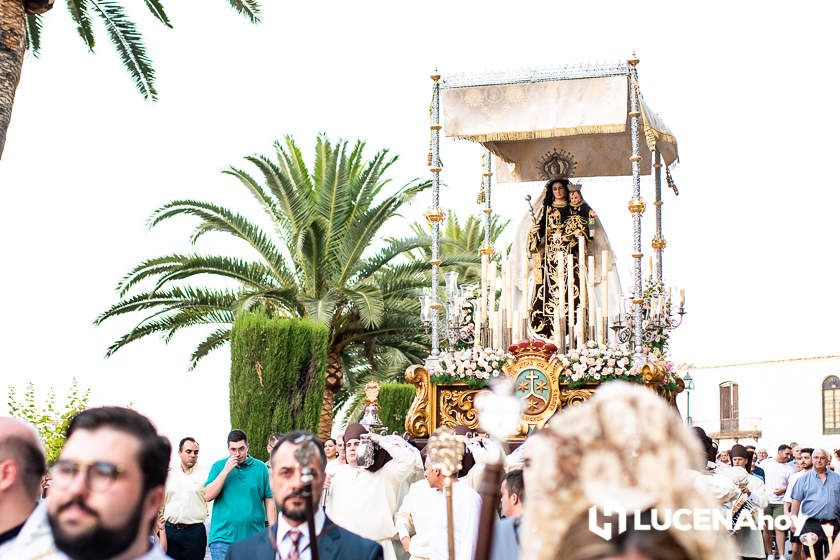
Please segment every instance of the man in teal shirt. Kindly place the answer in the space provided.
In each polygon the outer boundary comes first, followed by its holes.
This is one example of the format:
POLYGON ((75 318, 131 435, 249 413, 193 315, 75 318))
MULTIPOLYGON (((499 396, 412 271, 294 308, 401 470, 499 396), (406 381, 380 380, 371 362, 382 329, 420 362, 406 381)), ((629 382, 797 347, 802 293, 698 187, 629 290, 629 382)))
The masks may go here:
POLYGON ((227 440, 229 457, 215 462, 210 470, 204 490, 205 501, 215 500, 212 511, 210 530, 208 541, 212 560, 224 560, 228 549, 232 543, 249 537, 276 522, 276 512, 269 481, 268 470, 263 462, 255 459, 248 454, 248 442, 246 434, 240 430, 234 430, 229 433, 227 440))

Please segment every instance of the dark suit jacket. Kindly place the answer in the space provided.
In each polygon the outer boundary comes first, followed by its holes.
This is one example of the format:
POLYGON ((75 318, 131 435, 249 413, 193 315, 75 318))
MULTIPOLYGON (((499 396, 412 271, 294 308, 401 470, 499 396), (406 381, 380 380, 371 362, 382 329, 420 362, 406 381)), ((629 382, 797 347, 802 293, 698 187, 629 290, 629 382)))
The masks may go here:
MULTIPOLYGON (((330 519, 326 518, 323 530, 317 537, 317 543, 320 560, 383 560, 383 551, 381 545, 371 540, 361 537, 334 524, 330 519)), ((276 542, 277 524, 249 538, 232 544, 226 556, 227 560, 274 560, 276 551, 276 542)))

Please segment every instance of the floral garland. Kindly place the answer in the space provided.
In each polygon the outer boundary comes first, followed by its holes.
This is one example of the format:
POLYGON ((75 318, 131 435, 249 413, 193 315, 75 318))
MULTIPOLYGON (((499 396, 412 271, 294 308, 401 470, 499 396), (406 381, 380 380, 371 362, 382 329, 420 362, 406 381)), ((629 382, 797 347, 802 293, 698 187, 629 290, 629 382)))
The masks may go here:
POLYGON ((628 349, 619 347, 598 345, 590 340, 583 349, 571 351, 567 354, 559 356, 563 369, 560 374, 560 381, 574 387, 591 383, 601 383, 609 380, 620 379, 633 382, 641 382, 641 376, 638 368, 633 367, 632 353, 628 349))
MULTIPOLYGON (((573 350, 567 354, 558 356, 563 368, 559 377, 560 382, 574 388, 589 384, 598 384, 613 380, 621 380, 636 383, 645 383, 639 368, 633 366, 633 353, 629 348, 599 345, 590 340, 583 349, 573 350)), ((664 361, 665 373, 664 386, 668 389, 673 389, 677 386, 672 362, 664 361)), ((657 361, 663 361, 661 353, 654 350, 650 357, 657 361)))
POLYGON ((431 381, 440 384, 464 383, 471 386, 484 387, 490 379, 504 375, 502 369, 509 357, 504 351, 490 348, 469 348, 464 350, 445 351, 440 354, 440 370, 431 374, 431 381))

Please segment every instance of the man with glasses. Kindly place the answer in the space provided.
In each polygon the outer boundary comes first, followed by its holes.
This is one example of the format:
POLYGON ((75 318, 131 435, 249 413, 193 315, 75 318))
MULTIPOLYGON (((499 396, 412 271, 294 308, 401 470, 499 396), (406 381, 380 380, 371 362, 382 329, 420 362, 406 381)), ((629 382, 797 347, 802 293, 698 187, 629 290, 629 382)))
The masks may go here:
POLYGON ((207 541, 207 536, 204 523, 208 514, 203 492, 205 478, 196 467, 200 447, 193 437, 184 437, 179 444, 179 453, 180 465, 171 470, 167 481, 164 514, 167 545, 167 554, 175 560, 202 560, 205 556, 207 541))
POLYGON ((150 539, 150 530, 164 501, 164 491, 171 448, 169 441, 158 435, 155 428, 147 418, 130 409, 117 407, 102 407, 85 410, 72 419, 67 430, 67 438, 60 457, 51 468, 52 484, 47 500, 48 519, 57 548, 72 560, 102 559, 139 560, 161 560, 167 557, 150 539))
POLYGON ((267 526, 276 523, 276 512, 266 465, 248 454, 248 442, 246 434, 240 430, 233 430, 228 435, 227 441, 229 457, 218 461, 212 466, 204 488, 204 497, 206 501, 214 500, 210 526, 209 545, 212 560, 224 560, 231 544, 260 532, 267 526))

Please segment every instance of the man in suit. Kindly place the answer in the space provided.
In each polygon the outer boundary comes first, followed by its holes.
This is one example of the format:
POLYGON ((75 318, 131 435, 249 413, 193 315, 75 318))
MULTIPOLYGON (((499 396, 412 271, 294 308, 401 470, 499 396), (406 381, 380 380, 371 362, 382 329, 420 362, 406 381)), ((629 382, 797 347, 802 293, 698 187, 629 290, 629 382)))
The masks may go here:
MULTIPOLYGON (((301 469, 294 455, 302 438, 312 435, 307 432, 300 431, 290 433, 280 439, 271 454, 270 486, 280 514, 276 524, 249 538, 233 544, 227 554, 227 560, 274 560, 275 556, 283 560, 311 560, 311 542, 305 515, 306 505, 302 496, 301 469)), ((334 524, 318 505, 322 494, 325 475, 326 458, 322 444, 314 439, 318 452, 312 459, 312 499, 315 506, 315 529, 320 560, 383 560, 383 548, 375 542, 361 537, 334 524)), ((361 516, 364 505, 359 503, 361 516)))

